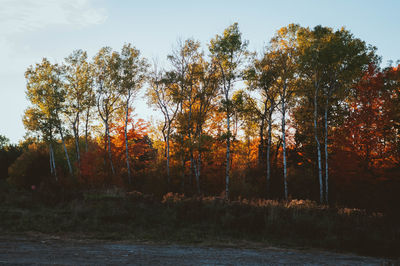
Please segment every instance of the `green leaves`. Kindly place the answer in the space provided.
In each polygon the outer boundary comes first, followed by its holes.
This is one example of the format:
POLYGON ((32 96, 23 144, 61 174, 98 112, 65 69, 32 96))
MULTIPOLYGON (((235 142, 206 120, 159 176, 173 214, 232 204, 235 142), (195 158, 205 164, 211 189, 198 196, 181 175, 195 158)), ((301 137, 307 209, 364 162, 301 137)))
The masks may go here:
POLYGON ((148 64, 146 60, 140 56, 140 51, 138 50, 130 44, 125 44, 122 49, 120 55, 116 55, 118 58, 119 64, 120 65, 116 66, 115 72, 118 77, 117 78, 120 82, 121 93, 125 96, 137 91, 142 87, 146 79, 148 64))
POLYGON ((27 80, 27 89, 26 94, 32 105, 32 107, 27 109, 23 121, 27 130, 33 131, 39 133, 45 139, 51 139, 53 134, 60 122, 59 114, 62 112, 63 104, 65 100, 66 92, 63 86, 63 80, 64 68, 56 64, 52 64, 45 58, 43 58, 42 62, 33 67, 31 65, 25 73, 25 76, 27 80))
POLYGON ((0 149, 3 149, 4 147, 9 145, 10 144, 10 140, 6 137, 2 135, 0 135, 0 149))
POLYGON ((73 116, 77 113, 81 113, 86 109, 88 105, 93 105, 94 99, 93 85, 92 66, 87 59, 87 52, 80 50, 75 50, 72 54, 65 59, 66 65, 65 64, 66 73, 65 78, 64 85, 67 91, 68 113, 73 116))
POLYGON ((236 78, 240 76, 241 72, 239 70, 240 65, 248 54, 247 48, 248 44, 248 41, 242 40, 241 32, 239 30, 238 23, 235 23, 230 26, 224 30, 223 35, 216 35, 215 38, 211 40, 209 46, 209 50, 214 61, 219 65, 222 77, 225 83, 229 83, 233 82, 236 78))

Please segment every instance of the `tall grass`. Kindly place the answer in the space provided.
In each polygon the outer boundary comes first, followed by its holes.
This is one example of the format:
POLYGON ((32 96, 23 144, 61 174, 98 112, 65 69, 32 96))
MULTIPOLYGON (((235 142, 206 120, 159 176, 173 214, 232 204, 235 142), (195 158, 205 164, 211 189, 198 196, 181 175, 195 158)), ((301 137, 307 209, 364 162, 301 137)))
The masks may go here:
POLYGON ((315 247, 354 252, 363 254, 395 257, 400 255, 400 232, 399 221, 380 213, 368 213, 361 209, 338 208, 330 207, 307 200, 282 201, 259 199, 248 200, 239 198, 235 201, 227 201, 220 197, 186 197, 182 194, 166 193, 161 200, 139 192, 126 192, 119 190, 109 190, 105 191, 87 191, 79 196, 69 197, 65 196, 66 201, 50 204, 42 197, 33 192, 16 194, 12 197, 2 197, 0 212, 0 230, 4 233, 13 233, 31 231, 54 234, 83 233, 86 237, 183 242, 188 243, 207 241, 225 241, 248 240, 266 244, 301 247, 315 247))

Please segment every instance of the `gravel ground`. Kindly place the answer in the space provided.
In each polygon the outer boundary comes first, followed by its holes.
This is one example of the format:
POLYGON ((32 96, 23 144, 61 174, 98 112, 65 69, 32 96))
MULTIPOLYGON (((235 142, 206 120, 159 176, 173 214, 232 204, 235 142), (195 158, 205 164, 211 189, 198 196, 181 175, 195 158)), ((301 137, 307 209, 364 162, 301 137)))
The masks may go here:
POLYGON ((0 237, 0 264, 17 265, 46 265, 50 264, 63 265, 119 265, 124 264, 147 265, 278 265, 282 264, 297 265, 384 265, 400 263, 400 261, 392 261, 380 258, 365 257, 351 254, 345 254, 314 250, 302 250, 271 248, 262 248, 212 247, 181 245, 149 244, 109 241, 77 240, 54 238, 30 237, 0 237))

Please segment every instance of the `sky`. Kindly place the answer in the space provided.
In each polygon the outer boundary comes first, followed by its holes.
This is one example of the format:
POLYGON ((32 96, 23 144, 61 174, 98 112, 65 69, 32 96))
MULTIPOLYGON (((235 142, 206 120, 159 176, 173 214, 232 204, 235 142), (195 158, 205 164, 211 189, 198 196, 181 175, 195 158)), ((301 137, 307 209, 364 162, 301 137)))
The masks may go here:
MULTIPOLYGON (((388 60, 400 60, 400 54, 397 49, 400 42, 399 14, 400 8, 400 1, 394 0, 379 1, 363 0, 285 0, 276 1, 264 0, 253 0, 241 1, 235 0, 171 1, 141 0, 20 0, 0 0, 0 135, 5 135, 14 143, 22 140, 25 132, 22 122, 23 112, 29 105, 25 95, 26 85, 24 73, 29 66, 39 62, 44 56, 54 63, 61 63, 74 49, 84 49, 91 58, 101 47, 109 46, 118 51, 126 43, 132 43, 151 62, 155 59, 163 64, 179 39, 193 38, 201 42, 205 51, 210 39, 233 23, 238 22, 244 39, 249 40, 249 49, 253 51, 261 51, 278 29, 292 23, 297 23, 305 27, 313 27, 317 25, 327 26, 337 29, 344 26, 357 37, 378 48, 377 52, 382 58, 382 65, 386 67, 388 60)), ((148 121, 158 117, 157 112, 147 106, 145 99, 140 94, 134 103, 137 116, 148 121)))

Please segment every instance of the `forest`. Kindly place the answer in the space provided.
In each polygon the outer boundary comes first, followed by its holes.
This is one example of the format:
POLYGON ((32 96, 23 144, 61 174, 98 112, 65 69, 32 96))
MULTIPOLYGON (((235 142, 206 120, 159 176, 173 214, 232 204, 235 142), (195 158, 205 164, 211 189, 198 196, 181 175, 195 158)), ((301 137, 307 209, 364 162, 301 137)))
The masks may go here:
MULTIPOLYGON (((167 204, 188 198, 206 201, 211 198, 230 204, 240 201, 243 213, 254 211, 255 206, 271 206, 272 202, 286 206, 307 204, 316 209, 358 210, 356 215, 399 218, 400 186, 400 67, 392 63, 384 68, 376 48, 355 36, 345 28, 336 29, 322 26, 311 28, 291 24, 278 30, 261 52, 249 51, 249 41, 243 39, 238 24, 234 23, 204 45, 192 38, 178 41, 168 56, 166 66, 144 57, 133 44, 127 43, 118 52, 109 47, 102 48, 90 59, 85 50, 75 50, 60 63, 53 63, 45 58, 26 69, 26 96, 30 103, 22 118, 26 131, 25 139, 18 144, 11 144, 5 136, 0 137, 0 158, 2 189, 37 194, 52 204, 93 191, 123 191, 132 197, 150 197, 167 204), (135 114, 135 102, 144 95, 149 107, 160 113, 155 121, 145 121, 135 114), (267 205, 252 204, 261 201, 267 205)), ((397 227, 389 234, 392 241, 399 241, 400 232, 397 227)), ((184 218, 193 222, 186 212, 184 218)), ((238 228, 247 221, 238 222, 238 228)))

